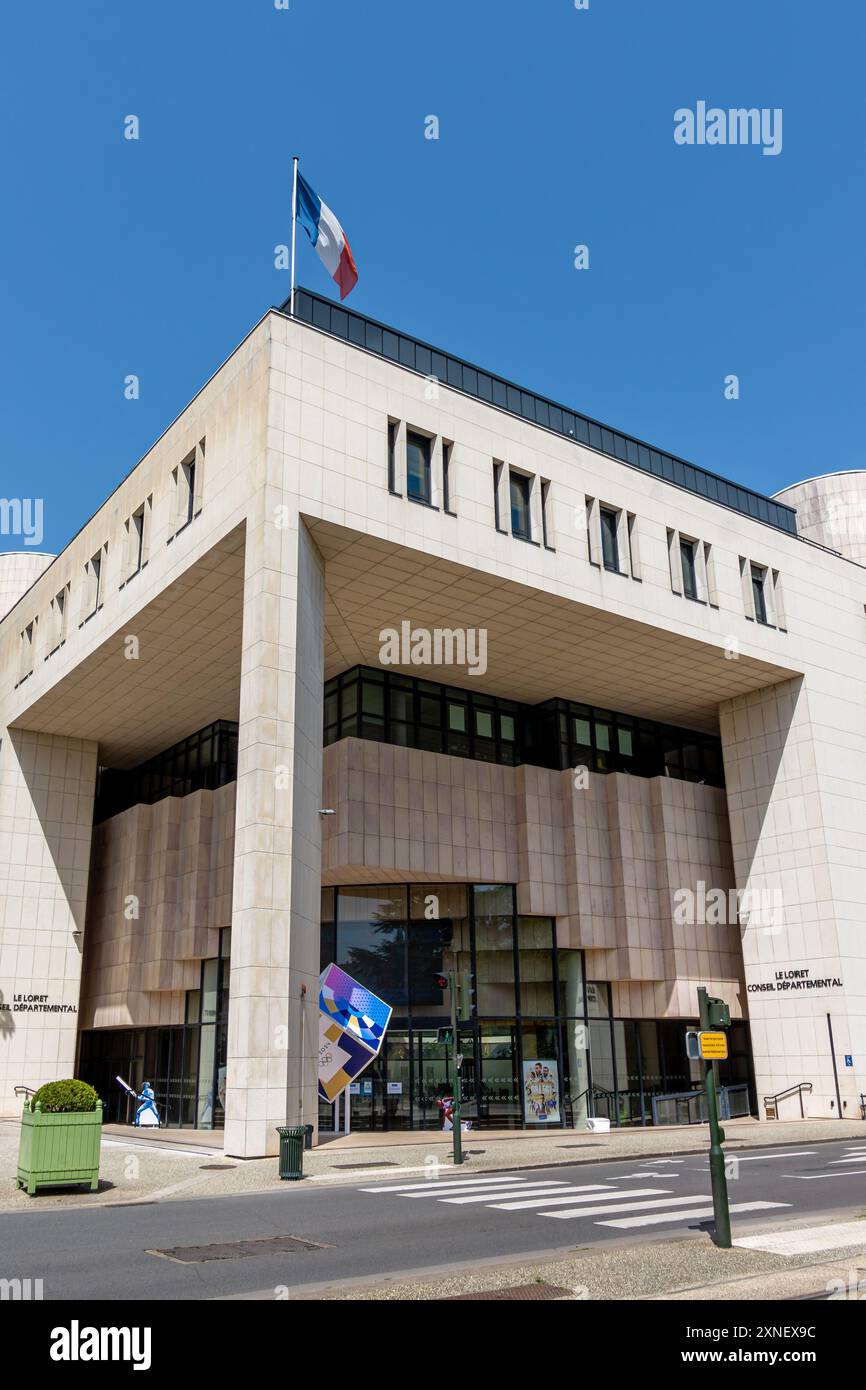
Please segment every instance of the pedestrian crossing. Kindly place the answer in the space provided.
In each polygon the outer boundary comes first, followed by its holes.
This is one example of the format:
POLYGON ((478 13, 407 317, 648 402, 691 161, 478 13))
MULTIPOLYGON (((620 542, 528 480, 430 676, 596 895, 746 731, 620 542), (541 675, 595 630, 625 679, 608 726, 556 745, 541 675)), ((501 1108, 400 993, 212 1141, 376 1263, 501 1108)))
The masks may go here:
POLYGON ((843 1157, 831 1161, 830 1166, 838 1166, 850 1164, 861 1164, 866 1163, 866 1145, 857 1145, 855 1146, 847 1146, 843 1151, 843 1157))
MULTIPOLYGON (((541 1179, 516 1175, 417 1180, 401 1183, 382 1183, 358 1189, 359 1193, 391 1196, 398 1199, 426 1201, 452 1207, 481 1208, 508 1213, 527 1213, 560 1221, 587 1220, 598 1226, 624 1230, 664 1224, 679 1224, 713 1218, 712 1196, 703 1193, 683 1195, 666 1186, 630 1186, 629 1180, 660 1176, 664 1182, 676 1174, 625 1174, 622 1179, 597 1183, 570 1183, 564 1179, 541 1179)), ((731 1213, 761 1212, 791 1206, 785 1202, 757 1200, 730 1204, 731 1213)))
POLYGON ((845 1145, 840 1158, 826 1160, 824 1165, 825 1171, 807 1174, 794 1174, 790 1175, 802 1181, 820 1181, 835 1180, 841 1177, 866 1175, 866 1145, 862 1144, 845 1145))

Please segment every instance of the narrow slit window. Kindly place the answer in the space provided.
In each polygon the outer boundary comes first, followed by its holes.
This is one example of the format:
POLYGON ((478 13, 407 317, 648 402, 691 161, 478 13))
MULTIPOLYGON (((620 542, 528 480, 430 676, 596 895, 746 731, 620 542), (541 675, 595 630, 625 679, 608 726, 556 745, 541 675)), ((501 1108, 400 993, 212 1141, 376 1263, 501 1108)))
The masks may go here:
POLYGON ((451 467, 453 444, 444 440, 442 445, 443 495, 443 507, 445 512, 453 514, 451 503, 451 467))
POLYGON ((389 492, 395 495, 400 495, 397 486, 397 441, 399 425, 397 421, 388 421, 388 486, 389 492))

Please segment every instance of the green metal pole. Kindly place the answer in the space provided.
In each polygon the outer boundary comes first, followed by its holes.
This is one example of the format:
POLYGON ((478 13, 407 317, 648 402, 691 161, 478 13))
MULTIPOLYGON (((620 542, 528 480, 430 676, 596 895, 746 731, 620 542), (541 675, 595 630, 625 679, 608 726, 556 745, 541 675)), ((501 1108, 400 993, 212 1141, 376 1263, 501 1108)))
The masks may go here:
POLYGON ((461 1080, 458 1060, 459 1054, 459 1045, 457 1025, 457 977, 455 971, 448 975, 449 981, 451 1008, 453 1088, 453 1162, 457 1167, 463 1163, 462 1142, 462 1134, 460 1121, 461 1107, 461 1080))
MULTIPOLYGON (((714 1243, 721 1248, 731 1248, 732 1242, 724 1153, 722 1146, 725 1136, 718 1119, 716 1063, 705 1061, 705 1082, 710 1133, 710 1153, 709 1157, 715 1226, 714 1243)), ((705 987, 699 987, 698 993, 701 1031, 709 1031, 709 1015, 708 996, 705 987)))

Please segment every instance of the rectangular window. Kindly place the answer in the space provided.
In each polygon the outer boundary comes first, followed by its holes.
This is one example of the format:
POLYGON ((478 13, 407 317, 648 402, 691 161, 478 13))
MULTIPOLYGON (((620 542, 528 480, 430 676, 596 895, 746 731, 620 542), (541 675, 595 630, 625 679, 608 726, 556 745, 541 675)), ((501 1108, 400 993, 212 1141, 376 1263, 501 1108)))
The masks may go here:
POLYGON ((443 508, 445 512, 454 515, 451 506, 451 463, 453 446, 451 442, 443 440, 442 445, 443 495, 443 508))
POLYGON ((150 513, 151 509, 151 499, 150 498, 132 515, 127 524, 127 558, 125 583, 141 570, 147 562, 147 549, 150 513))
POLYGON ((526 540, 531 540, 530 500, 530 477, 510 471, 509 480, 511 523, 512 536, 526 540))
POLYGON ((144 509, 143 507, 130 519, 131 558, 132 573, 136 573, 141 569, 143 561, 144 533, 144 509))
POLYGON ((66 636, 67 601, 67 586, 55 596, 52 602, 52 628, 50 636, 49 655, 64 643, 66 636))
POLYGON ((388 486, 389 492, 395 495, 401 495, 397 487, 397 441, 399 426, 398 421, 388 420, 388 486))
POLYGON ((414 432, 407 432, 407 496, 413 500, 428 504, 432 504, 431 467, 431 439, 414 432))
POLYGON ((600 512, 600 521, 602 545, 602 561, 605 569, 616 572, 620 570, 617 533, 618 525, 618 515, 615 511, 601 507, 600 512))
POLYGON ((204 451, 204 440, 202 440, 197 450, 193 450, 189 455, 172 473, 175 495, 174 521, 170 540, 187 526, 201 510, 202 483, 204 451))
POLYGON ((182 509, 183 520, 181 524, 185 525, 190 523, 194 517, 196 472, 196 460, 194 455, 191 460, 181 465, 183 474, 182 509))
POLYGON ((19 685, 33 673, 35 644, 34 637, 37 619, 33 619, 20 634, 20 655, 18 681, 19 685))
POLYGON ((683 592, 686 597, 697 600, 698 596, 698 588, 696 566, 696 543, 690 540, 680 538, 680 555, 682 572, 683 592))
POLYGON ((768 619, 765 590, 766 571, 757 565, 751 564, 751 576, 752 594, 755 620, 767 626, 768 619))
POLYGON ((85 566, 85 588, 82 621, 85 621, 97 611, 101 604, 102 588, 103 551, 99 550, 85 566))

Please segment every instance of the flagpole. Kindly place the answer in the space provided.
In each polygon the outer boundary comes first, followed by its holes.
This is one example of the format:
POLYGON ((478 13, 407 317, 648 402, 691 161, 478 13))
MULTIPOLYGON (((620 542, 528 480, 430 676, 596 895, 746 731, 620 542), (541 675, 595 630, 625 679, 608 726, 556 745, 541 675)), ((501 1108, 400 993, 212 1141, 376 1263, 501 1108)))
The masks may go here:
POLYGON ((291 277, 290 300, 290 315, 294 317, 295 289, 295 258, 296 236, 297 204, 297 185, 299 160, 296 155, 293 159, 292 204, 291 242, 291 277))

